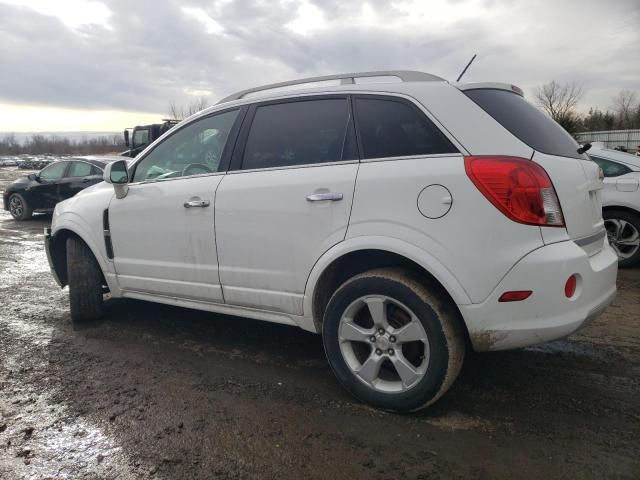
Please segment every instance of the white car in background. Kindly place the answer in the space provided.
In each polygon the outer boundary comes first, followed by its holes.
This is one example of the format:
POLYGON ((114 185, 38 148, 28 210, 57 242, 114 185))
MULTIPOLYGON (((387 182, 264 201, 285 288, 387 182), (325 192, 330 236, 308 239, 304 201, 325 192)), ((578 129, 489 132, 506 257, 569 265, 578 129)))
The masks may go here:
POLYGON ((602 192, 603 214, 609 241, 618 254, 620 267, 626 267, 640 264, 640 157, 628 153, 606 148, 603 143, 594 142, 587 154, 602 168, 604 175, 604 186, 602 192))

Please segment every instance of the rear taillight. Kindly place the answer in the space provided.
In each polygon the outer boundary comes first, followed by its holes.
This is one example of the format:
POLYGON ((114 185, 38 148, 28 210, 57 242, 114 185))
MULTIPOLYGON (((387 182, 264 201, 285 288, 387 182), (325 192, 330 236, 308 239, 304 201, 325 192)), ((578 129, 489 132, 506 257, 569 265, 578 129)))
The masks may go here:
POLYGON ((465 161, 465 169, 468 176, 484 196, 505 215, 516 222, 532 225, 564 227, 564 221, 559 201, 552 183, 547 173, 541 166, 534 162, 523 158, 502 156, 466 156, 465 161))

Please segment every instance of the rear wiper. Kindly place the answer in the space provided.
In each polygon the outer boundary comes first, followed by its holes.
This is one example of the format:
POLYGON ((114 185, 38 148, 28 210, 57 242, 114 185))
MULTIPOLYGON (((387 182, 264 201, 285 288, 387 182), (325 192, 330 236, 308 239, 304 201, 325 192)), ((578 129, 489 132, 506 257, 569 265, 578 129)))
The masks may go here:
POLYGON ((586 143, 577 149, 577 153, 582 154, 583 154, 589 150, 592 146, 591 143, 586 143))

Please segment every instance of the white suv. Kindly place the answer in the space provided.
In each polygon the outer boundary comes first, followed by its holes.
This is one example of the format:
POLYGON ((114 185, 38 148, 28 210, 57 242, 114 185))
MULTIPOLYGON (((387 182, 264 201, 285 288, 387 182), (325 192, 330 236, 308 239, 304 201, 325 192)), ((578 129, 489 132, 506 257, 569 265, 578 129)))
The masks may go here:
POLYGON ((52 270, 61 286, 68 285, 72 320, 81 321, 101 316, 103 293, 293 325, 322 334, 328 360, 340 383, 359 399, 389 411, 413 411, 432 404, 450 387, 462 366, 466 348, 484 351, 517 348, 566 336, 599 315, 613 300, 616 290, 617 256, 607 241, 601 211, 601 181, 598 168, 564 130, 525 101, 519 88, 502 84, 453 84, 426 73, 401 71, 347 74, 289 82, 240 92, 182 122, 144 150, 128 168, 124 161, 109 164, 103 182, 57 205, 46 243, 52 270))
POLYGON ((594 142, 588 151, 590 158, 602 168, 604 177, 603 200, 603 215, 609 241, 619 256, 619 265, 624 268, 640 264, 640 158, 634 155, 606 148, 602 143, 594 142))

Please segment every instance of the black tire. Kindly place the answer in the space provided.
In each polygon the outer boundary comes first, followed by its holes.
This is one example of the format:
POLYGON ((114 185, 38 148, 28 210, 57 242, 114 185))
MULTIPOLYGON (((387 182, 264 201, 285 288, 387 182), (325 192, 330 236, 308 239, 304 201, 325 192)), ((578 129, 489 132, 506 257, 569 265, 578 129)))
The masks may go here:
POLYGON ((10 213, 15 220, 21 221, 31 219, 33 211, 28 204, 25 198, 21 194, 15 193, 10 196, 8 201, 10 213))
POLYGON ((103 313, 103 294, 102 290, 103 278, 101 270, 94 256, 88 246, 80 239, 76 237, 69 237, 66 244, 67 260, 67 270, 71 319, 75 323, 83 322, 100 318, 103 313))
POLYGON ((330 299, 325 312, 323 323, 323 342, 328 361, 340 384, 356 398, 378 408, 395 412, 411 412, 427 407, 439 399, 449 388, 457 377, 463 364, 465 352, 465 333, 459 313, 447 295, 436 288, 427 288, 424 281, 411 273, 398 269, 377 269, 360 274, 352 278, 339 287, 330 299), (426 332, 430 354, 426 369, 421 378, 406 391, 390 393, 377 390, 361 381, 347 364, 340 347, 339 332, 342 315, 350 305, 364 297, 377 295, 387 297, 405 306, 413 312, 426 332))
MULTIPOLYGON (((623 210, 604 210, 603 216, 609 237, 610 242, 618 254, 619 258, 619 267, 624 268, 636 266, 640 264, 640 246, 636 248, 635 252, 627 258, 623 258, 620 253, 620 251, 624 251, 628 252, 630 247, 623 245, 615 245, 616 239, 614 234, 612 237, 612 227, 606 220, 622 221, 627 222, 632 229, 635 229, 635 232, 640 232, 640 214, 637 215, 623 210)), ((623 233, 629 233, 629 230, 623 233)))

